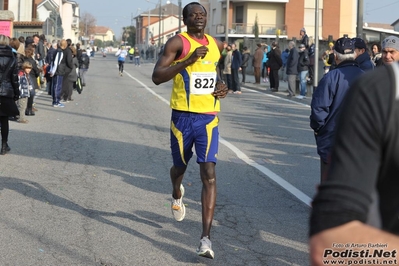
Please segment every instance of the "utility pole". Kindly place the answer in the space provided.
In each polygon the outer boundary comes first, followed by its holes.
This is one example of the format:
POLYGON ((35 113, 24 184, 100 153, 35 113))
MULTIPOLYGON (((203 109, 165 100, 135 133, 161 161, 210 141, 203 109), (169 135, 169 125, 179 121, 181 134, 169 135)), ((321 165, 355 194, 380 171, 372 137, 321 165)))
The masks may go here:
POLYGON ((161 20, 162 4, 162 0, 159 0, 159 30, 158 35, 159 33, 158 44, 158 48, 162 47, 161 46, 161 20))
POLYGON ((359 38, 363 38, 363 19, 364 1, 362 0, 358 0, 357 17, 357 37, 359 38))
POLYGON ((226 18, 225 33, 225 40, 228 44, 228 40, 229 36, 228 38, 229 32, 228 33, 229 19, 229 9, 230 1, 228 0, 226 2, 226 18))
POLYGON ((315 39, 314 37, 315 45, 315 50, 314 54, 315 58, 314 63, 313 83, 313 87, 312 94, 317 87, 318 83, 319 55, 319 0, 315 0, 315 39))
POLYGON ((181 33, 181 29, 182 17, 181 18, 182 14, 182 0, 178 0, 178 8, 179 6, 178 13, 179 11, 178 18, 179 18, 178 27, 179 33, 181 33))

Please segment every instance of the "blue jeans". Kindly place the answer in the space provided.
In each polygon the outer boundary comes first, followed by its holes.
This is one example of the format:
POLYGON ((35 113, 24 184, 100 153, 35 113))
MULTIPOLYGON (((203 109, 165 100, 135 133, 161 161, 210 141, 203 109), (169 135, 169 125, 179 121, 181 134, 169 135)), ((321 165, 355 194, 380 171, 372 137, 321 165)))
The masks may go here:
POLYGON ((56 75, 52 77, 52 91, 53 105, 58 104, 60 103, 62 86, 63 80, 63 76, 56 75))
POLYGON ((301 71, 299 75, 300 75, 300 95, 305 96, 306 96, 307 92, 307 82, 306 78, 308 73, 308 70, 304 71, 301 71))
POLYGON ((135 57, 134 60, 134 64, 136 65, 140 65, 140 57, 135 57))

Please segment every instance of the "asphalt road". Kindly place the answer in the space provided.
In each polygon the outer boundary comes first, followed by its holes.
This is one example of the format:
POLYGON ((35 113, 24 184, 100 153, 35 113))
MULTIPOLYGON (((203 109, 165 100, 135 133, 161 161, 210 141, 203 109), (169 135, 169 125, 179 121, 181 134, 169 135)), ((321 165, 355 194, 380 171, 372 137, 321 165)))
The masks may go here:
POLYGON ((217 169, 218 198, 211 237, 215 254, 215 260, 198 257, 195 252, 201 232, 200 180, 199 169, 194 157, 190 163, 183 183, 186 189, 185 200, 187 214, 183 222, 175 222, 170 211, 171 189, 169 174, 171 159, 169 148, 169 133, 170 111, 168 104, 172 83, 155 86, 150 79, 154 65, 145 63, 140 68, 126 62, 124 77, 119 77, 116 58, 110 54, 106 58, 96 55, 91 61, 86 87, 80 95, 74 92, 74 101, 65 104, 65 108, 52 108, 50 96, 45 93, 38 95, 36 102, 37 112, 27 125, 10 122, 11 133, 9 137, 10 153, 0 158, 0 265, 249 265, 309 265, 307 241, 309 206, 319 178, 319 163, 313 136, 309 126, 309 100, 287 99, 284 92, 273 94, 266 91, 264 86, 256 87, 244 86, 242 95, 229 94, 223 101, 220 116, 220 149, 217 169))

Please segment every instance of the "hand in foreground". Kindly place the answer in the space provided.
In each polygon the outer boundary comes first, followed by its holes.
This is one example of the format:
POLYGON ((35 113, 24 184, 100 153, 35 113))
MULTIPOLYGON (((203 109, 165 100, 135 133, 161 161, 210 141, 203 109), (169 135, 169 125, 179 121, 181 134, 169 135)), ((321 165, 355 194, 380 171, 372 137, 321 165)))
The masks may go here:
POLYGON ((222 81, 217 81, 216 85, 216 89, 215 90, 212 94, 214 97, 221 98, 225 98, 227 94, 228 90, 227 85, 222 81))

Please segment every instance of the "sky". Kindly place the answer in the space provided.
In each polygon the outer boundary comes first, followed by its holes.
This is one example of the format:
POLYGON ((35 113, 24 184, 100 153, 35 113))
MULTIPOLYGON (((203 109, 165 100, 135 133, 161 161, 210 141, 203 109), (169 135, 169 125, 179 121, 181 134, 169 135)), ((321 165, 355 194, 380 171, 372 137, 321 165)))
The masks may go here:
MULTIPOLYGON (((160 1, 165 5, 167 0, 137 0, 132 1, 120 0, 95 0, 74 0, 79 4, 81 13, 89 13, 95 17, 97 21, 97 26, 104 26, 112 29, 117 39, 121 38, 122 28, 131 25, 131 24, 136 25, 133 18, 142 13, 146 13, 149 8, 153 10, 160 1)), ((399 19, 399 0, 364 0, 364 22, 372 23, 385 23, 390 24, 399 19)), ((182 7, 191 2, 195 0, 182 0, 182 7)), ((172 3, 178 5, 178 0, 171 0, 172 3)))

